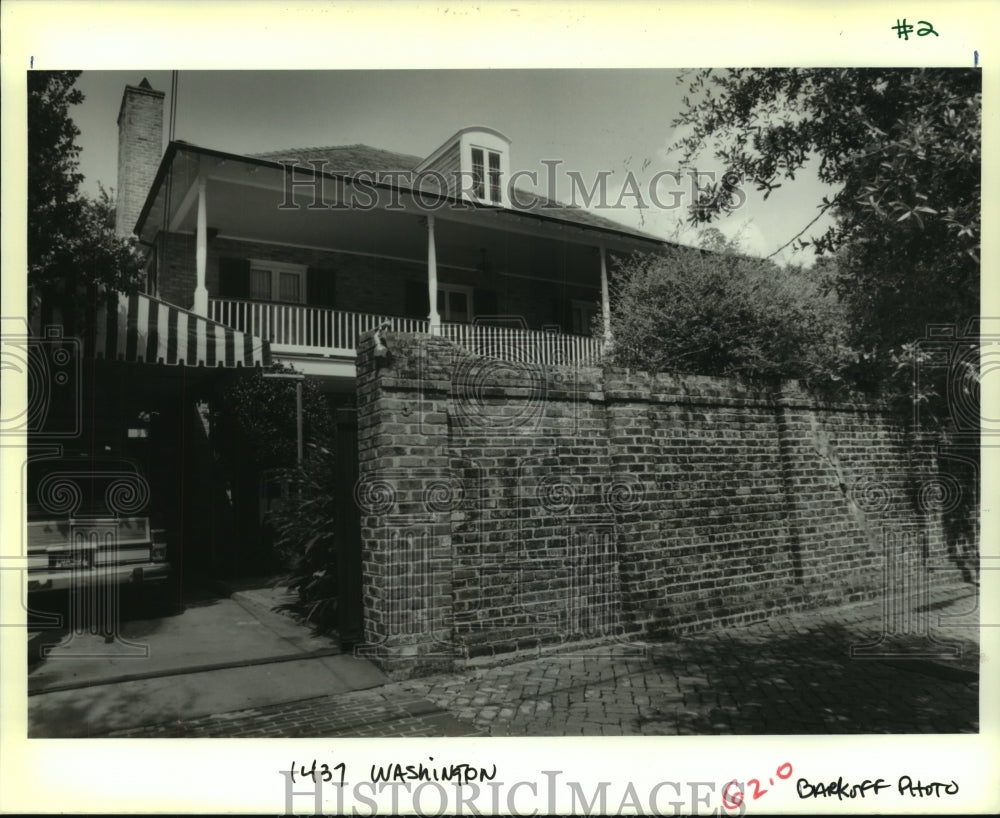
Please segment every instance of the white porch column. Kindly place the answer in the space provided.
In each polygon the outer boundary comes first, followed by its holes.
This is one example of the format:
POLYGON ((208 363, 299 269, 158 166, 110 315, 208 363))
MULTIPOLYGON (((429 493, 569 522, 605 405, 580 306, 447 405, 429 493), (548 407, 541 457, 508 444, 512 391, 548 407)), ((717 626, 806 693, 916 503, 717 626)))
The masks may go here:
POLYGON ((198 181, 198 199, 196 245, 196 286, 194 296, 193 312, 199 315, 207 316, 208 310, 208 296, 206 284, 207 244, 207 215, 206 192, 206 179, 202 176, 198 181))
POLYGON ((436 249, 434 227, 434 215, 427 215, 428 245, 427 259, 428 269, 428 283, 430 331, 432 335, 440 334, 441 320, 438 312, 437 295, 438 289, 436 259, 436 249))
POLYGON ((604 344, 606 349, 611 347, 612 341, 611 322, 608 277, 607 275, 606 252, 604 245, 600 245, 599 249, 600 253, 601 302, 603 327, 604 331, 604 344))

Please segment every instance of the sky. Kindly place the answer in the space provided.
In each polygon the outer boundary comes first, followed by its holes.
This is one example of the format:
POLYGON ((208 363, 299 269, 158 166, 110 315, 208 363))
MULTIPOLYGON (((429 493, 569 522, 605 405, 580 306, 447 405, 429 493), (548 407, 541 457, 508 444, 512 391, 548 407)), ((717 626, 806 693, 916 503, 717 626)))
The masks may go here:
MULTIPOLYGON (((511 140, 512 169, 539 173, 537 186, 522 176, 525 187, 567 202, 572 199, 571 171, 590 188, 603 176, 607 194, 602 208, 596 198, 588 208, 623 224, 666 239, 697 245, 699 233, 685 224, 691 186, 690 177, 660 176, 655 189, 659 203, 649 193, 655 173, 679 170, 679 156, 669 149, 679 135, 671 123, 680 111, 684 87, 677 82, 679 71, 660 69, 483 70, 179 71, 174 136, 201 146, 241 154, 292 148, 361 143, 381 149, 426 156, 462 126, 485 125, 499 130, 511 140), (630 171, 639 186, 621 194, 630 171), (555 191, 549 190, 550 167, 555 167, 555 191), (646 206, 639 208, 635 189, 646 206)), ((84 191, 95 195, 99 183, 112 189, 116 184, 117 131, 116 119, 124 86, 147 78, 154 89, 166 91, 165 112, 170 110, 171 72, 134 70, 126 71, 84 71, 77 84, 86 99, 70 113, 80 129, 80 167, 85 176, 84 191)), ((793 183, 786 183, 765 202, 751 189, 745 207, 715 224, 729 238, 737 236, 745 252, 766 257, 808 225, 828 188, 804 173, 793 183)), ((787 249, 775 259, 811 265, 814 253, 787 249)), ((697 170, 721 174, 725 170, 707 155, 697 161, 697 170)), ((821 233, 830 223, 824 216, 806 236, 821 233)))

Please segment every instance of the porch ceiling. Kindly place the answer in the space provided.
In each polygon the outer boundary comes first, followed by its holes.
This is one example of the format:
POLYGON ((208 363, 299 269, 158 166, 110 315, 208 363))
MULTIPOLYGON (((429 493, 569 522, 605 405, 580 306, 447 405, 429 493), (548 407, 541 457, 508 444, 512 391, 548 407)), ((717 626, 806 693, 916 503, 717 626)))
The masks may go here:
MULTIPOLYGON (((422 209, 408 192, 369 188, 356 194, 362 203, 379 197, 373 207, 310 208, 315 196, 311 186, 295 187, 296 208, 280 208, 284 200, 284 169, 241 157, 224 155, 180 144, 166 156, 158 179, 161 183, 141 221, 141 238, 150 243, 160 229, 192 233, 196 230, 198 177, 205 175, 207 224, 221 236, 423 260, 427 253, 427 233, 424 217, 434 213, 438 264, 528 275, 556 270, 579 271, 588 284, 598 269, 598 244, 620 251, 651 250, 656 243, 558 220, 494 208, 457 208, 447 205, 433 211, 422 209)), ((323 202, 333 204, 350 196, 351 188, 335 179, 323 179, 323 202)))

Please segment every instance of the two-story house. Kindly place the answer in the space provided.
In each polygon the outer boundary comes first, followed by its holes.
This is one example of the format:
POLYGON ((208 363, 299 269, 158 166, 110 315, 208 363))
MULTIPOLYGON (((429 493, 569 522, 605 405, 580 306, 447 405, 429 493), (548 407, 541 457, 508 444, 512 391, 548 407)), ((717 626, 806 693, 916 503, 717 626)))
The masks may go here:
POLYGON ((473 326, 490 327, 494 337, 518 338, 521 349, 529 345, 540 361, 597 362, 602 340, 592 332, 595 316, 607 315, 608 254, 653 250, 663 242, 582 209, 566 207, 518 187, 510 140, 490 127, 463 127, 427 157, 394 153, 362 145, 290 149, 250 156, 174 141, 150 162, 163 135, 163 94, 143 85, 125 88, 119 119, 118 222, 123 232, 133 230, 147 250, 149 294, 270 343, 271 356, 329 384, 331 389, 350 391, 357 334, 385 323, 400 330, 440 332, 460 342, 474 343, 473 326))
POLYGON ((168 501, 167 524, 182 541, 205 537, 208 527, 228 532, 225 538, 246 542, 254 538, 246 500, 251 490, 208 484, 213 458, 194 404, 210 392, 210 380, 233 367, 281 362, 316 380, 335 406, 353 405, 355 350, 360 333, 386 324, 394 330, 440 333, 481 354, 540 363, 597 364, 607 338, 609 257, 657 249, 663 242, 580 208, 568 207, 521 187, 511 143, 500 131, 485 126, 460 128, 427 156, 399 154, 363 145, 289 149, 244 156, 177 140, 164 143, 164 93, 143 82, 125 87, 118 116, 117 229, 121 235, 136 234, 145 253, 146 291, 125 297, 97 314, 86 347, 98 370, 91 406, 105 401, 107 408, 89 413, 136 450, 143 450, 168 501), (224 493, 235 509, 228 522, 214 519, 224 493))

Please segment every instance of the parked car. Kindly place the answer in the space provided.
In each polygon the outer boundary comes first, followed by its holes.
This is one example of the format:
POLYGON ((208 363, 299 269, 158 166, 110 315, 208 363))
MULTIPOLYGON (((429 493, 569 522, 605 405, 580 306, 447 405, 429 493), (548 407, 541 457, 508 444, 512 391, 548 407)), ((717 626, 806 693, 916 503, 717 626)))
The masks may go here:
POLYGON ((166 530, 157 524, 157 516, 150 511, 150 488, 143 471, 135 461, 113 456, 106 452, 72 451, 57 457, 32 457, 28 464, 27 540, 29 592, 78 590, 99 585, 155 586, 165 591, 173 577, 166 530))

